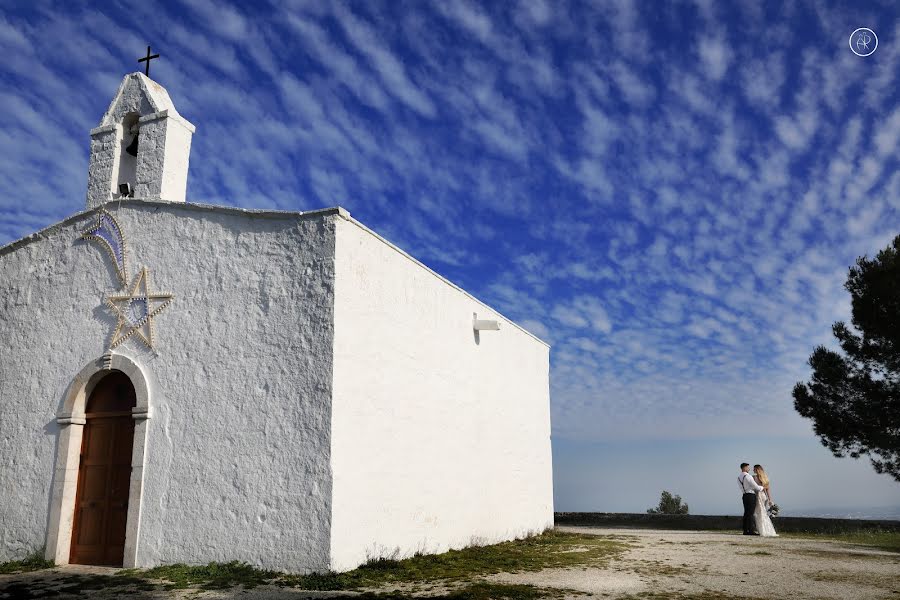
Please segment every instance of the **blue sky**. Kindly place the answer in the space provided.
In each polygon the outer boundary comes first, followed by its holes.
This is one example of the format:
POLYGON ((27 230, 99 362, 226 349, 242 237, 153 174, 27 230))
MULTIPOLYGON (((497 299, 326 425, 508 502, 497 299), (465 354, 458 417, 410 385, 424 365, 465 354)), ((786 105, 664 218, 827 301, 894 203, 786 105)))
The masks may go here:
POLYGON ((739 512, 734 473, 741 459, 768 465, 782 509, 900 507, 900 485, 874 473, 865 461, 833 460, 793 410, 790 388, 809 374, 806 359, 816 343, 831 344, 830 324, 849 315, 849 297, 841 286, 854 257, 883 248, 900 230, 900 93, 900 13, 892 3, 734 2, 468 2, 245 3, 189 2, 23 3, 0 16, 0 245, 84 209, 89 129, 97 124, 124 74, 134 70, 148 43, 161 54, 150 74, 167 88, 180 113, 195 124, 188 201, 296 211, 342 204, 356 217, 552 344, 551 387, 557 509, 644 510, 664 487, 682 494, 697 512, 739 512), (879 49, 866 59, 849 52, 848 37, 863 25, 878 33, 879 49))

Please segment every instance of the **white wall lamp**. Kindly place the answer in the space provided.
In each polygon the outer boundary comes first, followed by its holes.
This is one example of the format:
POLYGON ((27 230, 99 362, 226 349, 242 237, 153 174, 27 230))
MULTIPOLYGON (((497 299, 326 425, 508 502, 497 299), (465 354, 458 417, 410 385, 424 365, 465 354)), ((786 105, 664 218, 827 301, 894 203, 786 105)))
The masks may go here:
POLYGON ((475 331, 492 330, 500 330, 500 326, 499 321, 495 320, 478 319, 477 314, 473 313, 473 328, 475 331))

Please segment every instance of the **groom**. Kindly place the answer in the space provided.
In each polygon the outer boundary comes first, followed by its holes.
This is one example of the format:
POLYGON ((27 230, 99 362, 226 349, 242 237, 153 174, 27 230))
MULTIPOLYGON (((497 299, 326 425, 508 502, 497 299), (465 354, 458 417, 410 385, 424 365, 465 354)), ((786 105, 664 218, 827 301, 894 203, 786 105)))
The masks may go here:
POLYGON ((744 511, 743 518, 743 535, 760 535, 757 531, 754 514, 757 502, 757 493, 765 488, 756 483, 753 477, 749 472, 751 466, 747 463, 741 463, 740 467, 741 473, 738 478, 738 482, 742 493, 742 498, 744 511))

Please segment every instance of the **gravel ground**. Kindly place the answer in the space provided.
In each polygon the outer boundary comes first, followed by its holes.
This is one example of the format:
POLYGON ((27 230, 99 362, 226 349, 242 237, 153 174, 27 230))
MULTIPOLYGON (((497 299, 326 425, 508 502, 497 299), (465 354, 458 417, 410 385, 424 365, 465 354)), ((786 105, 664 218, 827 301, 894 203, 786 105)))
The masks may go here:
MULTIPOLYGON (((531 573, 501 574, 488 577, 489 581, 571 589, 598 597, 614 599, 653 594, 655 598, 703 597, 711 599, 736 598, 805 600, 810 599, 900 599, 900 555, 841 543, 812 539, 747 537, 731 533, 560 527, 561 530, 626 538, 634 547, 604 568, 551 569, 531 573)), ((142 600, 165 598, 275 600, 336 597, 334 592, 306 592, 269 586, 262 586, 251 590, 237 589, 203 592, 197 590, 155 591, 128 590, 127 597, 142 600)), ((76 575, 109 574, 117 570, 98 567, 69 566, 17 575, 0 575, 0 599, 22 597, 23 591, 54 592, 76 575)), ((77 594, 53 594, 54 599, 87 598, 102 600, 122 597, 123 589, 113 590, 84 590, 77 594)))
POLYGON ((764 538, 743 536, 736 533, 613 529, 561 527, 561 530, 602 535, 626 535, 634 540, 635 547, 604 569, 570 570, 548 570, 536 573, 494 576, 493 580, 512 583, 529 583, 540 586, 569 588, 608 598, 650 592, 671 594, 674 599, 683 594, 718 593, 739 598, 842 599, 900 599, 900 555, 842 543, 796 538, 764 538))

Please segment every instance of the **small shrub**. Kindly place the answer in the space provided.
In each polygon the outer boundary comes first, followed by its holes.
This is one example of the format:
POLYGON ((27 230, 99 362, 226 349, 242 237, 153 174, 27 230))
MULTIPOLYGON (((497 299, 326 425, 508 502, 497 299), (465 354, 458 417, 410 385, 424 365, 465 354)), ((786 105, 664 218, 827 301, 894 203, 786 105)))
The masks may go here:
MULTIPOLYGON (((397 569, 400 560, 391 558, 378 558, 376 559, 370 559, 365 563, 364 568, 376 571, 385 571, 397 569)), ((421 554, 416 556, 422 556, 421 554)))
POLYGON ((647 510, 647 514, 668 514, 685 515, 689 514, 689 508, 687 504, 682 502, 680 495, 674 495, 667 491, 662 491, 659 503, 656 508, 651 508, 647 510))

